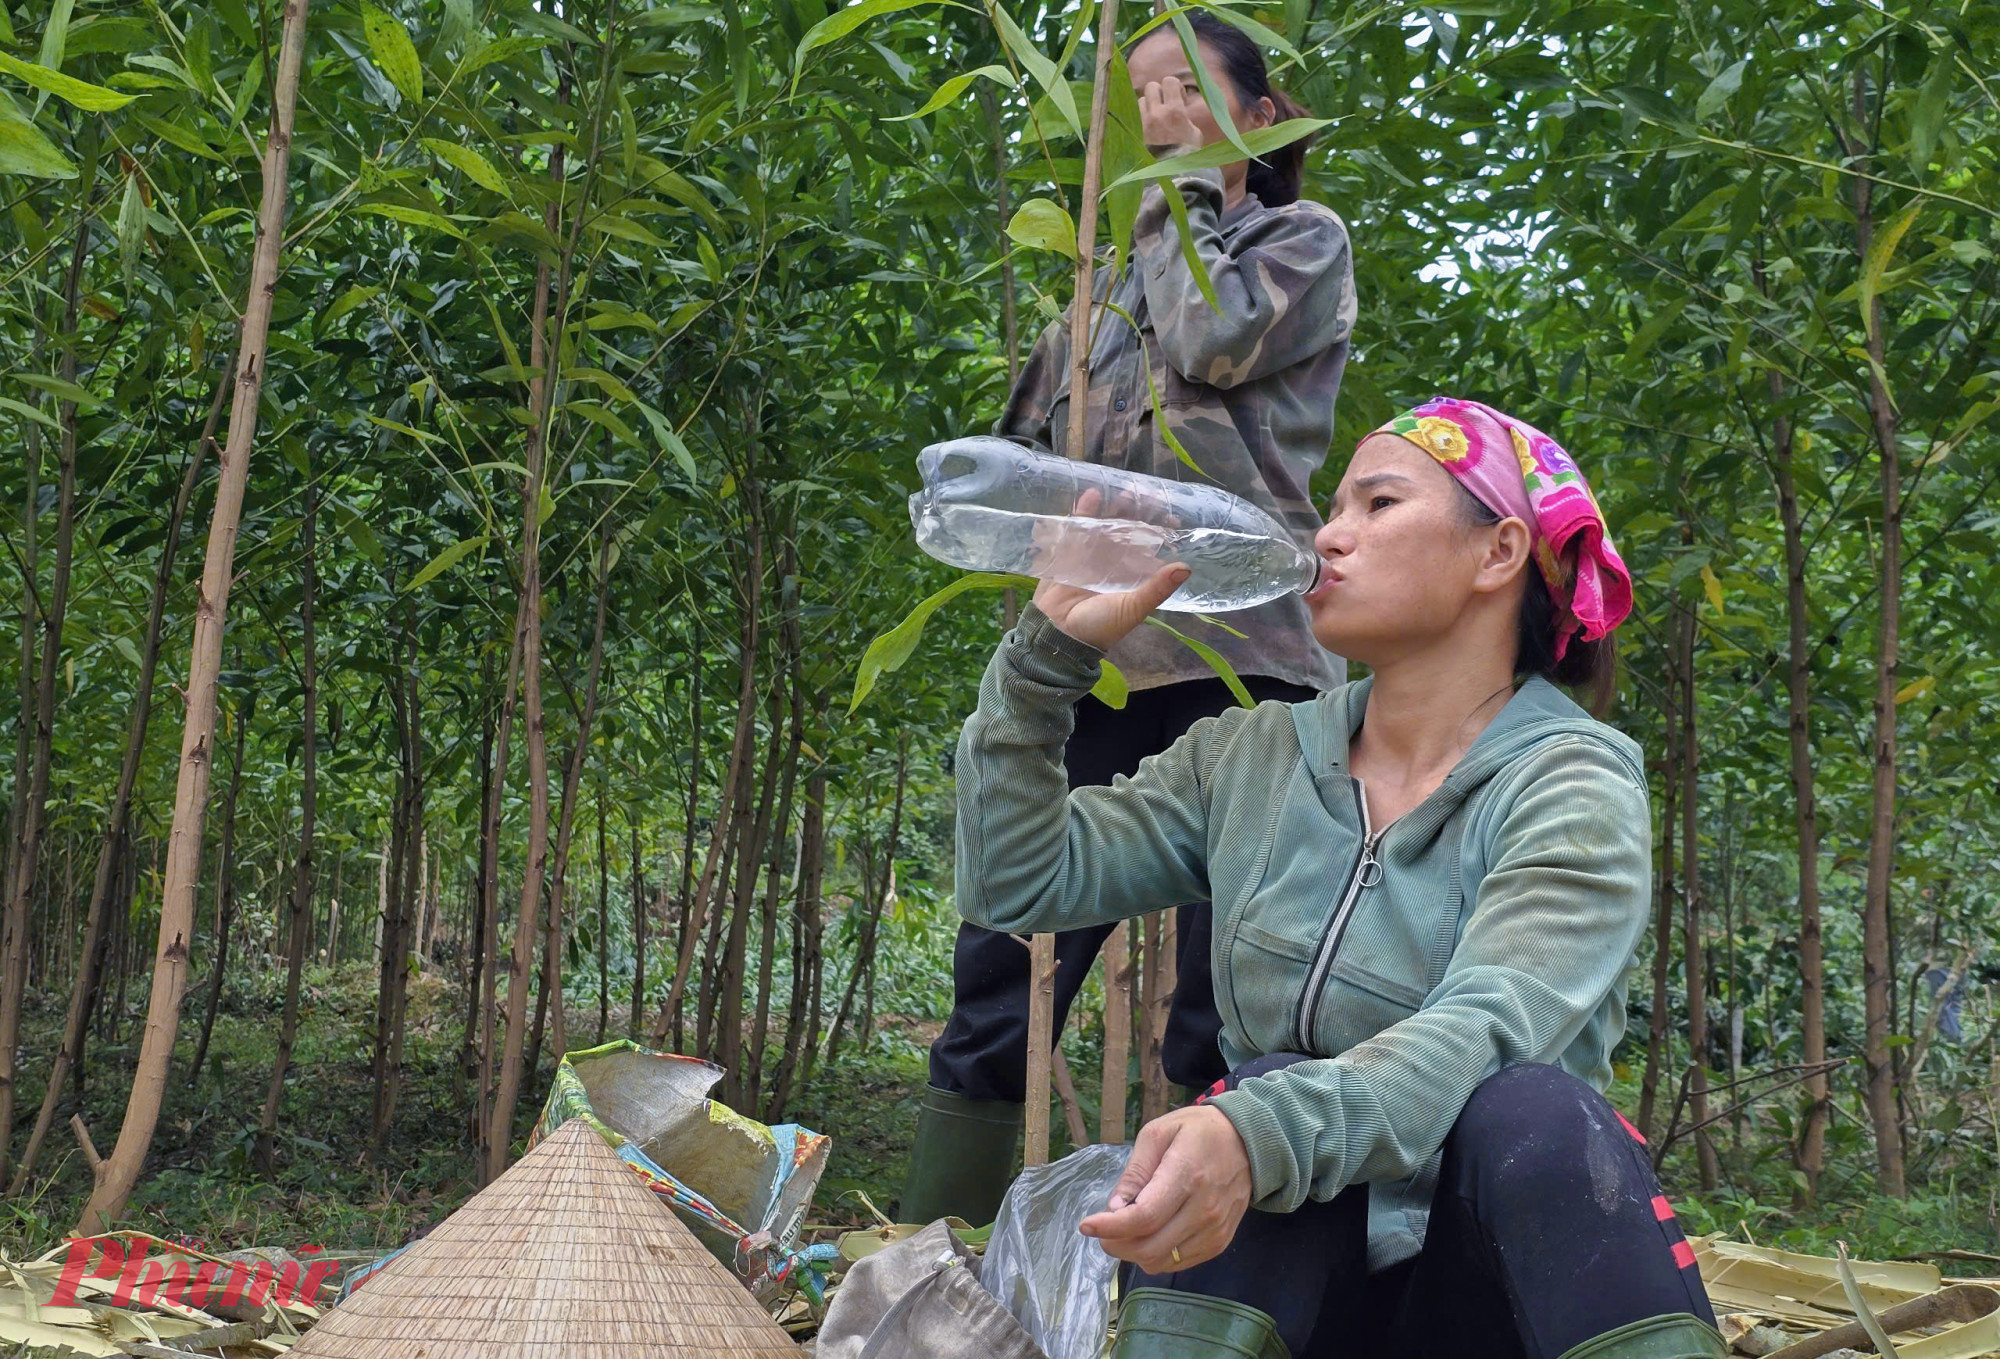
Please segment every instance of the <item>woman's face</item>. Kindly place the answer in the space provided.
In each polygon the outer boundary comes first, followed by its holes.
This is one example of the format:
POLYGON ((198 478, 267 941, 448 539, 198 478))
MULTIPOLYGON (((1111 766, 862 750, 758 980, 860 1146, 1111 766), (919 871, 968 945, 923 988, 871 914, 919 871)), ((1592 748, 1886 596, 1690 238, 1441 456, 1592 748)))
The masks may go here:
POLYGON ((1314 637, 1334 653, 1375 668, 1422 649, 1451 633, 1476 603, 1508 589, 1525 563, 1528 534, 1517 519, 1486 527, 1473 522, 1465 504, 1465 493, 1429 454, 1398 435, 1377 433, 1365 440, 1354 454, 1336 492, 1325 524, 1313 541, 1323 563, 1320 584, 1306 596, 1314 637))
MULTIPOLYGON (((1168 81, 1178 81, 1182 90, 1186 113, 1195 130, 1197 145, 1205 146, 1225 139, 1203 95, 1176 30, 1165 24, 1144 38, 1129 54, 1127 64, 1133 88, 1144 109, 1150 87, 1166 88, 1168 81)), ((1230 117, 1239 133, 1271 124, 1277 114, 1274 103, 1264 97, 1248 108, 1208 43, 1197 39, 1196 46, 1211 82, 1223 93, 1230 117)), ((1238 161, 1223 168, 1225 186, 1233 200, 1247 172, 1247 162, 1238 161)))

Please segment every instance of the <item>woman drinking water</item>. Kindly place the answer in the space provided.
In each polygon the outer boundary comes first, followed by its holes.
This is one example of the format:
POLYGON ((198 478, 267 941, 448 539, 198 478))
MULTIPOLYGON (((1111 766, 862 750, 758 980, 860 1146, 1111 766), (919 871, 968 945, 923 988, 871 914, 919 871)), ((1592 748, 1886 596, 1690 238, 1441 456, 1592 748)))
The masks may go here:
POLYGON ((1541 431, 1476 402, 1437 398, 1374 432, 1354 453, 1316 540, 1322 576, 1305 600, 1318 644, 1369 667, 1370 677, 1303 702, 1270 702, 1209 717, 1113 787, 1076 787, 1064 772, 1077 707, 1111 653, 1186 577, 1176 565, 1133 592, 1101 595, 1045 581, 990 663, 958 749, 957 899, 964 918, 984 928, 1017 932, 1088 929, 1181 902, 1214 902, 1210 958, 1226 1073, 1200 1102, 1147 1124, 1108 1206, 1080 1226, 1130 1269, 1115 1359, 1272 1353, 1273 1334, 1293 1356, 1529 1356, 1536 1359, 1692 1359, 1725 1355, 1690 1249, 1656 1183, 1640 1137, 1602 1097, 1625 1022, 1625 977, 1649 914, 1650 819, 1641 751, 1562 692, 1574 689, 1601 715, 1611 695, 1613 631, 1631 609, 1631 581, 1575 461, 1541 431))

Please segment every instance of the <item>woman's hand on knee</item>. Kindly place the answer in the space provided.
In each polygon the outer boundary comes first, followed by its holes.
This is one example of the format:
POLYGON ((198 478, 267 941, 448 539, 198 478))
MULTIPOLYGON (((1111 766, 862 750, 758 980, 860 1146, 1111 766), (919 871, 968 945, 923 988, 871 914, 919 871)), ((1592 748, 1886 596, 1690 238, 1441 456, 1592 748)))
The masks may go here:
POLYGON ((1233 1124, 1220 1110, 1204 1105, 1171 1112, 1141 1129, 1125 1171, 1105 1211, 1084 1219, 1079 1231, 1098 1239, 1109 1254, 1155 1275, 1196 1266, 1218 1255, 1229 1245, 1251 1201, 1252 1184, 1247 1152, 1233 1124))

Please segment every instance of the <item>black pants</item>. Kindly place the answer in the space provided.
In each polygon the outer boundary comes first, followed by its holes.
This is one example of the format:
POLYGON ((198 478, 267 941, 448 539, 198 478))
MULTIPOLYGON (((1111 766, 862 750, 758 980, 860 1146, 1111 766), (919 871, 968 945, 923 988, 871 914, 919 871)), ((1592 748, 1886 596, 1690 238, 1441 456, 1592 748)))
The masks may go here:
MULTIPOLYGON (((1236 1300, 1271 1314, 1296 1359, 1365 1355, 1391 1359, 1463 1359, 1553 1359, 1583 1342, 1635 1321, 1683 1313, 1715 1324, 1691 1249, 1655 1179, 1641 1137, 1594 1089, 1555 1066, 1521 1065, 1503 1070, 1476 1089, 1446 1141, 1423 1251, 1413 1259, 1371 1275, 1366 1268, 1367 1186, 1351 1187, 1328 1202, 1309 1201, 1293 1213, 1248 1212, 1231 1246, 1213 1261, 1169 1275, 1128 1277, 1128 1285, 1162 1287, 1236 1300)), ((1229 1075, 1224 1085, 1306 1059, 1289 1054, 1263 1058, 1229 1075)))
MULTIPOLYGON (((974 1099, 1022 1102, 1026 1084, 1029 952, 1014 936, 965 924, 960 927, 954 954, 954 1009, 930 1053, 930 1080, 934 1086, 974 1099)), ((1130 776, 1146 756, 1163 751, 1198 719, 1223 712, 1236 701, 1222 680, 1187 681, 1132 693, 1124 709, 1115 710, 1088 696, 1077 705, 1075 728, 1064 753, 1071 787, 1110 785, 1119 774, 1130 776)), ((1177 912, 1177 984, 1161 1054, 1168 1077, 1180 1085, 1203 1089, 1224 1075, 1210 967, 1211 906, 1203 902, 1177 912)), ((1069 1009, 1112 926, 1101 926, 1056 935, 1055 1031, 1059 1036, 1069 1009)), ((1242 680, 1254 699, 1296 701, 1312 698, 1316 691, 1271 678, 1245 676, 1242 680)))

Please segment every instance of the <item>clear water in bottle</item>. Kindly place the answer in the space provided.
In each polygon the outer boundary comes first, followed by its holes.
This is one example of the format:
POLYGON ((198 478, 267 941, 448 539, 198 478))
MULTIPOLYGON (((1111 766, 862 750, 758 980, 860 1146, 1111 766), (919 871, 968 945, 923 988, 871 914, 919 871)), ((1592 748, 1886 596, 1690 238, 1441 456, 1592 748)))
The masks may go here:
POLYGON ((960 568, 1020 574, 1100 591, 1132 590, 1167 564, 1185 564, 1193 574, 1162 607, 1182 612, 1228 612, 1310 589, 1318 577, 1318 561, 1263 509, 1216 487, 1177 482, 1041 453, 997 437, 972 436, 929 446, 918 457, 924 488, 909 499, 918 545, 927 553, 960 568))

